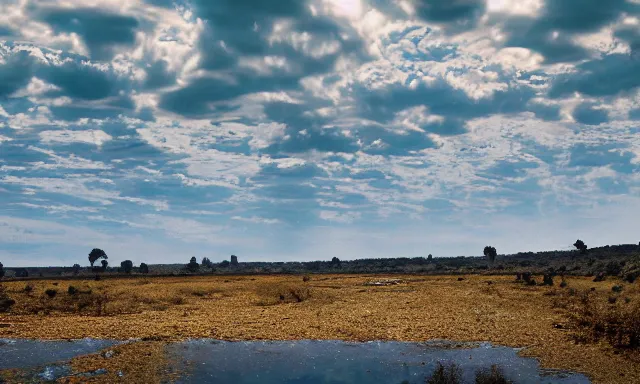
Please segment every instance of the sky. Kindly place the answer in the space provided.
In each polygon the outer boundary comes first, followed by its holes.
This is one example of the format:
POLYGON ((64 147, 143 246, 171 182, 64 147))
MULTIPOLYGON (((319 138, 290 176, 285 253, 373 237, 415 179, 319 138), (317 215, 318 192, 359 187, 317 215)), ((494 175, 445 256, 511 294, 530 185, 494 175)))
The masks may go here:
POLYGON ((104 248, 112 265, 126 259, 150 263, 188 262, 190 256, 220 261, 235 253, 241 261, 351 259, 355 258, 480 255, 485 245, 494 245, 499 253, 567 249, 580 237, 589 246, 639 242, 640 205, 640 0, 191 0, 0 0, 0 205, 0 261, 6 266, 86 265, 91 248, 104 248))

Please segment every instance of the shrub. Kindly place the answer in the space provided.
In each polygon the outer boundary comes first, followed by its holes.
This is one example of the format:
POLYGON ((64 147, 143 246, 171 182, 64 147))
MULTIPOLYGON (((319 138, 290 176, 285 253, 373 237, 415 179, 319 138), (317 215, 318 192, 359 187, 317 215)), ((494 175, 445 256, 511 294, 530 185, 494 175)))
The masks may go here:
POLYGON ((502 369, 495 365, 492 365, 490 369, 483 369, 476 372, 475 379, 475 384, 509 384, 513 382, 509 380, 504 376, 502 369))
POLYGON ((551 274, 544 274, 543 277, 543 285, 549 286, 553 286, 554 284, 553 279, 553 275, 551 274))
POLYGON ((614 261, 609 261, 605 266, 605 272, 607 275, 614 276, 618 276, 622 271, 623 265, 614 261))
POLYGON ((5 288, 1 285, 0 286, 0 313, 9 311, 9 310, 16 302, 12 299, 7 296, 5 292, 5 288))
POLYGON ((69 286, 67 291, 69 295, 74 295, 78 293, 79 291, 78 289, 73 286, 69 286))
POLYGON ((623 286, 619 285, 616 285, 612 287, 612 291, 616 293, 620 293, 623 289, 623 286))
POLYGON ((629 272, 625 274, 623 280, 629 283, 634 283, 640 274, 638 271, 632 271, 634 272, 629 272))
POLYGON ((567 283, 564 279, 560 284, 559 286, 562 288, 565 288, 567 285, 567 283))
POLYGON ((34 288, 32 284, 26 284, 23 290, 24 292, 28 294, 32 292, 34 288))
POLYGON ((462 384, 462 379, 461 370, 458 365, 453 362, 445 365, 440 362, 439 361, 432 375, 425 380, 426 384, 462 384))
POLYGON ((593 282, 601 282, 605 280, 605 273, 603 272, 598 272, 593 280, 593 282))
POLYGON ((606 339, 613 347, 640 348, 640 304, 618 303, 609 298, 609 304, 587 291, 581 295, 573 308, 569 312, 571 322, 578 331, 573 335, 577 340, 585 342, 606 339))
POLYGON ((47 289, 46 291, 45 289, 45 294, 50 298, 54 298, 57 294, 59 292, 55 289, 47 289))
POLYGON ((608 299, 609 304, 615 304, 617 300, 617 297, 613 296, 610 296, 608 299))
POLYGON ((303 278, 303 282, 307 282, 311 280, 311 277, 308 275, 304 275, 303 278))

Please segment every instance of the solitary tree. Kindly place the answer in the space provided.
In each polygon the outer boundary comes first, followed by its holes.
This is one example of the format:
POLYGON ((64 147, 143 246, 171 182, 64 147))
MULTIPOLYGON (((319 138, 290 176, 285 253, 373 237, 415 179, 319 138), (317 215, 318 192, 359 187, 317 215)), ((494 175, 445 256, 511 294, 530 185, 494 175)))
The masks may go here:
POLYGON ((102 249, 94 248, 88 256, 90 264, 93 268, 95 261, 96 261, 102 258, 104 259, 108 259, 107 255, 106 254, 102 249))
POLYGON ((483 252, 484 256, 487 258, 490 263, 493 263, 494 262, 497 255, 497 252, 495 247, 491 246, 485 246, 483 252))
POLYGON ((194 257, 193 256, 190 260, 190 261, 186 266, 187 270, 191 271, 189 272, 194 272, 198 271, 200 265, 198 263, 196 258, 194 257))
POLYGON ((139 272, 143 274, 147 274, 149 273, 149 269, 147 264, 145 263, 141 263, 139 267, 139 272))
POLYGON ((103 272, 107 270, 108 265, 108 261, 103 259, 102 261, 101 259, 102 270, 103 272))
POLYGON ((339 258, 335 257, 333 257, 330 263, 332 265, 330 266, 335 266, 339 267, 341 266, 341 262, 339 258))
POLYGON ((72 268, 74 276, 75 275, 76 275, 80 272, 81 266, 78 264, 74 264, 72 268))
POLYGON ((432 262, 433 257, 430 253, 427 258, 428 263, 429 262, 432 262))
POLYGON ((573 245, 581 252, 579 253, 586 254, 587 252, 587 246, 582 240, 578 239, 573 245))
POLYGON ((126 273, 131 273, 131 272, 133 268, 133 262, 130 260, 126 260, 121 262, 121 270, 126 273))
POLYGON ((3 265, 0 261, 0 278, 2 278, 4 276, 5 272, 3 266, 3 265))

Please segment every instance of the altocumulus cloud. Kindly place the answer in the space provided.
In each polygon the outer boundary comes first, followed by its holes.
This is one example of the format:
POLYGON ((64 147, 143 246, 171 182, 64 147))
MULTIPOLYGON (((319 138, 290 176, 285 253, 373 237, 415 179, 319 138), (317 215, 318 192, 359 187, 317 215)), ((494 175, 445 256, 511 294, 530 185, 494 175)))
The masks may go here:
POLYGON ((295 0, 273 1, 246 0, 22 1, 0 0, 0 240, 0 259, 6 265, 70 264, 81 261, 92 246, 105 248, 114 262, 126 259, 155 263, 182 260, 193 254, 220 260, 233 252, 246 260, 299 259, 475 254, 488 242, 507 252, 569 247, 576 237, 593 236, 590 245, 636 241, 630 225, 640 212, 640 5, 637 1, 555 0, 525 1, 497 0, 295 0))

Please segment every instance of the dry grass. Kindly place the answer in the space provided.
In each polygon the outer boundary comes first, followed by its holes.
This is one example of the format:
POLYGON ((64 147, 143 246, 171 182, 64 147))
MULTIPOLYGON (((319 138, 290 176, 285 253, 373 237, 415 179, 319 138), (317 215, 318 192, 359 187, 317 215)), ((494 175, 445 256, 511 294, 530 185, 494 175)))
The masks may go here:
POLYGON ((640 349, 640 301, 634 301, 628 296, 619 300, 620 296, 618 291, 615 295, 598 294, 588 290, 569 299, 566 307, 572 324, 576 330, 574 336, 578 342, 596 342, 604 339, 613 347, 619 348, 640 349))
POLYGON ((299 303, 307 300, 312 296, 312 292, 310 288, 304 284, 294 283, 268 282, 257 285, 256 292, 259 297, 256 305, 273 305, 283 303, 299 303))
POLYGON ((0 337, 22 337, 51 339, 93 337, 124 339, 135 337, 157 340, 176 340, 192 337, 209 337, 228 340, 285 339, 397 340, 414 341, 445 339, 457 341, 490 341, 500 345, 527 347, 523 354, 539 357, 543 366, 585 372, 596 382, 609 383, 628 382, 640 382, 640 365, 631 352, 616 350, 607 343, 576 343, 574 335, 579 329, 570 329, 569 315, 574 309, 573 304, 585 290, 607 308, 609 296, 618 295, 615 306, 634 305, 640 302, 638 286, 611 279, 596 284, 586 278, 566 277, 566 288, 518 285, 511 276, 467 276, 460 282, 457 276, 403 276, 319 275, 305 283, 300 276, 220 276, 62 281, 55 287, 52 281, 34 281, 31 293, 24 292, 25 282, 5 282, 6 294, 17 302, 9 313, 0 313, 0 337), (388 286, 364 286, 369 280, 399 278, 403 284, 388 286), (48 298, 43 291, 54 287, 59 291, 55 298, 48 298), (90 293, 67 294, 69 285, 90 293), (88 306, 78 310, 76 303, 87 299, 88 306), (623 285, 621 292, 612 292, 613 285, 623 285), (296 294, 291 293, 291 288, 300 289, 296 294), (99 297, 104 298, 101 304, 95 301, 99 297))

